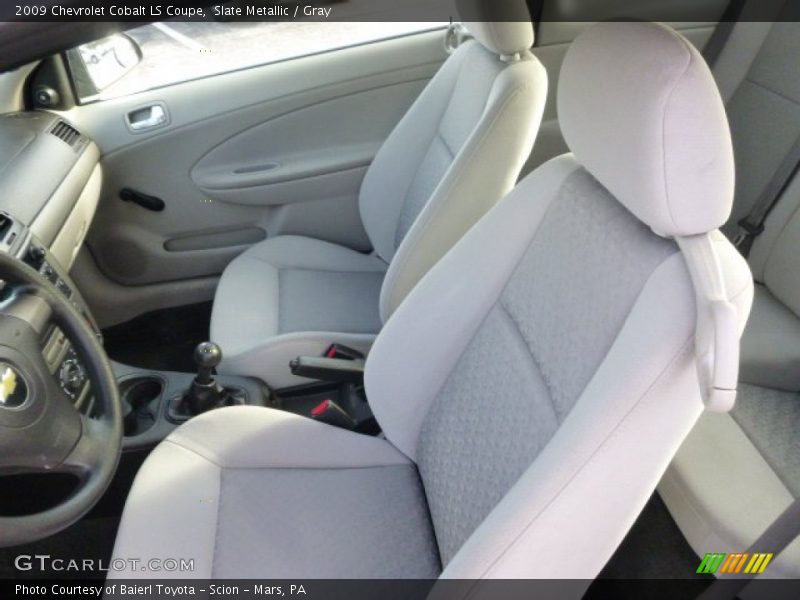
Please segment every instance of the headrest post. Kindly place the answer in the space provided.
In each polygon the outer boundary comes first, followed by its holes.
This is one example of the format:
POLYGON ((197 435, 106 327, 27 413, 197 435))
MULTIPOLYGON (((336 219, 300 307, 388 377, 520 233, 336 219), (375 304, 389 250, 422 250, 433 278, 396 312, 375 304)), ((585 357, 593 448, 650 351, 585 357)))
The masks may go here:
POLYGON ((502 54, 499 56, 501 61, 505 63, 510 63, 517 62, 521 60, 521 54, 518 52, 513 54, 502 54))
POLYGON ((455 6, 458 17, 475 40, 488 50, 497 55, 505 62, 516 62, 515 54, 520 56, 534 45, 534 30, 526 0, 455 0, 455 6), (505 60, 506 55, 510 60, 505 60))

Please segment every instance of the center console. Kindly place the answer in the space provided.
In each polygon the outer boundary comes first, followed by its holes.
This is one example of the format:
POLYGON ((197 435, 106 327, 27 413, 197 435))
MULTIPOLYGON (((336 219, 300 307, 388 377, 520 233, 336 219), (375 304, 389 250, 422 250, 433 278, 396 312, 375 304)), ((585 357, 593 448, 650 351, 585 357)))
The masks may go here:
MULTIPOLYGON (((112 363, 119 382, 120 395, 125 415, 125 436, 122 449, 129 450, 149 448, 161 441, 178 426, 194 416, 186 405, 186 395, 195 382, 196 374, 187 373, 151 371, 116 363, 112 363)), ((227 393, 221 406, 246 405, 277 407, 277 400, 268 388, 257 380, 248 378, 219 376, 214 379, 227 393)))

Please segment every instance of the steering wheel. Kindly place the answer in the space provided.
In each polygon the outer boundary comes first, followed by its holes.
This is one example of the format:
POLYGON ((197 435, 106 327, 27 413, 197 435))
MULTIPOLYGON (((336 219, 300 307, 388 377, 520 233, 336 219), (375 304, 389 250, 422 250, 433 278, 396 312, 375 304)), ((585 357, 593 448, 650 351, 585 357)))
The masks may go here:
POLYGON ((103 348, 87 321, 64 295, 36 271, 20 260, 0 252, 0 277, 5 283, 0 306, 0 474, 31 473, 68 473, 77 477, 79 482, 70 496, 46 511, 24 516, 0 516, 0 546, 10 546, 44 538, 68 527, 88 512, 105 491, 114 476, 120 456, 123 431, 121 407, 115 377, 103 348), (51 323, 58 326, 65 334, 85 368, 96 405, 91 416, 81 414, 49 369, 43 355, 42 337, 51 323))

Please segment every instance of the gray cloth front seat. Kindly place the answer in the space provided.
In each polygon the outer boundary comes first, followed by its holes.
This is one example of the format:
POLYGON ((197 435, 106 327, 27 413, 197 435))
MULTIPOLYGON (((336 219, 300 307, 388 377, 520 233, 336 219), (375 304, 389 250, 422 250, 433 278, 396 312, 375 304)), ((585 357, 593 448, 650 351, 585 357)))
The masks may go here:
MULTIPOLYGON (((652 493, 672 457, 704 408, 698 374, 696 298, 685 252, 673 241, 705 240, 731 312, 734 340, 744 325, 752 297, 752 279, 744 260, 717 230, 731 210, 734 160, 723 107, 707 65, 683 37, 661 25, 628 22, 595 24, 575 41, 564 60, 558 95, 560 119, 572 152, 539 167, 461 239, 414 289, 381 330, 366 364, 366 390, 386 439, 364 436, 276 410, 248 407, 218 409, 187 422, 155 449, 138 473, 123 514, 114 557, 194 556, 196 571, 180 576, 281 578, 314 577, 593 578, 601 570, 652 493)), ((135 570, 111 573, 112 577, 177 576, 135 570)))
MULTIPOLYGON (((458 46, 382 146, 364 178, 359 199, 361 218, 375 251, 369 256, 341 246, 301 236, 280 236, 261 242, 235 259, 224 271, 215 297, 211 325, 211 338, 223 348, 222 372, 259 377, 277 389, 306 381, 290 374, 288 362, 299 355, 321 355, 333 341, 367 352, 384 322, 424 274, 490 208, 513 187, 529 155, 540 124, 547 92, 546 71, 529 50, 533 43, 533 26, 528 22, 466 22, 474 38, 458 46)), ((464 17, 477 16, 485 1, 459 0, 464 17)), ((508 0, 519 4, 528 15, 522 0, 508 0)))

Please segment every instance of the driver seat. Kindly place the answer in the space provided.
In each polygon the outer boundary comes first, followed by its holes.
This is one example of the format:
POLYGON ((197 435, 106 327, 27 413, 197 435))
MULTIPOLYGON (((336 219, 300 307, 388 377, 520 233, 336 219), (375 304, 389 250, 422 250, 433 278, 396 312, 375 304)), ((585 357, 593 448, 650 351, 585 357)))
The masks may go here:
POLYGON ((113 557, 193 558, 193 572, 115 571, 110 577, 277 578, 595 578, 623 538, 704 407, 697 369, 695 289, 682 244, 688 239, 707 240, 732 314, 733 340, 742 331, 752 299, 752 279, 745 261, 716 229, 728 219, 733 193, 733 157, 724 109, 710 72, 700 55, 684 38, 663 25, 631 22, 591 26, 569 49, 560 78, 558 104, 564 135, 572 151, 540 167, 471 230, 415 288, 380 332, 366 365, 366 390, 386 438, 365 436, 271 409, 243 407, 214 410, 184 424, 154 450, 137 475, 124 512, 113 557))

